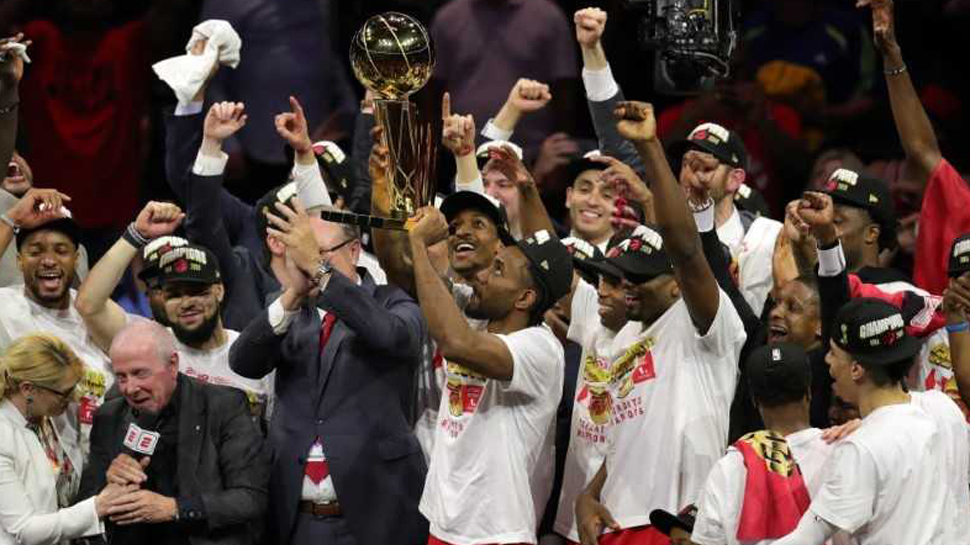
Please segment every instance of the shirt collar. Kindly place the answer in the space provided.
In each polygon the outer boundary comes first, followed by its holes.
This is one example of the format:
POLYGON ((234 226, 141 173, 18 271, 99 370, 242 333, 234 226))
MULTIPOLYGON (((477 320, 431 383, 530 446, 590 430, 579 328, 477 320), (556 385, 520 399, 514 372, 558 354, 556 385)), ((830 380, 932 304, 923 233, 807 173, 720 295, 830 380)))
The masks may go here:
POLYGON ((28 428, 28 422, 10 399, 3 399, 0 403, 0 415, 1 415, 9 420, 18 428, 28 428))

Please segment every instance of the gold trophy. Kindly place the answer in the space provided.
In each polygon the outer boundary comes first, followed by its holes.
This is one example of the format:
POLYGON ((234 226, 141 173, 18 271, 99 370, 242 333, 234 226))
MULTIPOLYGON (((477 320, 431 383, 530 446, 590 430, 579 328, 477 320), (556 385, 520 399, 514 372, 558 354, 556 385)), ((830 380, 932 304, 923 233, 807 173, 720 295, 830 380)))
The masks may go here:
POLYGON ((402 13, 390 12, 369 18, 352 39, 350 53, 350 61, 355 76, 362 85, 376 94, 378 98, 374 100, 374 111, 377 124, 383 129, 382 144, 388 148, 390 165, 387 174, 391 218, 340 212, 322 212, 323 220, 354 224, 365 227, 403 230, 406 222, 419 208, 430 203, 434 193, 433 167, 435 162, 436 145, 433 136, 431 123, 419 120, 416 105, 408 101, 408 96, 422 88, 430 78, 434 65, 434 55, 430 38, 425 28, 416 19, 402 13))

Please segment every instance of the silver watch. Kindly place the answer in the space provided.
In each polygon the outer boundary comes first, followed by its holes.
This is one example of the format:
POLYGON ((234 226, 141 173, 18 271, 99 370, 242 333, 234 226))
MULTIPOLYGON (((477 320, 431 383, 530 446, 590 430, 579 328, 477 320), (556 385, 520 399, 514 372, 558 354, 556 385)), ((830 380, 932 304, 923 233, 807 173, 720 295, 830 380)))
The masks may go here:
POLYGON ((330 274, 332 272, 333 268, 328 260, 321 260, 317 270, 313 278, 313 283, 319 285, 323 278, 330 274))

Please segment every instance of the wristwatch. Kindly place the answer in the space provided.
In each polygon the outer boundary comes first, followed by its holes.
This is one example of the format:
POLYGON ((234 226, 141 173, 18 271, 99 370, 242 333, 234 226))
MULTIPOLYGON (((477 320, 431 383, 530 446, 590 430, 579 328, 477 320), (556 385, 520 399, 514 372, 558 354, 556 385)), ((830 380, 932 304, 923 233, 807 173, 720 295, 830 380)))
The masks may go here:
POLYGON ((332 272, 333 268, 328 260, 321 260, 318 267, 317 271, 314 275, 312 280, 315 285, 319 285, 324 278, 332 272))

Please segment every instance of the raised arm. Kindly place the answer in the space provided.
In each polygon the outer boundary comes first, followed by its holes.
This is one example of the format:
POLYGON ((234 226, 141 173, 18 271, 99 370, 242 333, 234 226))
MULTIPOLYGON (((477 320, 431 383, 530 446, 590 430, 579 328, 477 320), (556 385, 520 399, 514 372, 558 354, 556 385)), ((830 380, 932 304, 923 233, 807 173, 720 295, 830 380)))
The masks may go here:
POLYGON ((14 150, 17 135, 19 104, 20 103, 19 86, 24 70, 23 60, 11 49, 12 44, 23 43, 23 35, 19 34, 11 38, 0 39, 0 164, 5 165, 9 164, 14 150))
MULTIPOLYGON (((663 147, 656 135, 656 121, 651 105, 639 102, 625 102, 617 105, 615 113, 617 120, 617 132, 632 141, 643 161, 653 196, 657 225, 662 235, 664 248, 671 261, 681 292, 696 328, 702 335, 708 331, 718 311, 720 294, 716 280, 703 253, 696 225, 682 190, 668 164, 663 147)), ((706 204, 713 207, 713 201, 706 204)))
MULTIPOLYGON (((417 299, 410 245, 406 233, 396 230, 374 229, 372 232, 373 248, 380 264, 386 273, 389 283, 394 284, 417 299)), ((389 164, 389 150, 380 143, 380 127, 371 130, 374 141, 369 158, 369 171, 372 182, 371 209, 373 214, 387 217, 390 213, 390 197, 388 191, 389 182, 386 175, 389 164)))
POLYGON ((432 338, 436 341, 444 358, 460 364, 481 375, 505 381, 511 380, 514 366, 512 354, 505 343, 497 336, 486 332, 473 330, 454 301, 449 290, 433 267, 427 252, 427 247, 446 238, 448 234, 448 225, 442 213, 433 207, 424 207, 416 214, 416 224, 408 233, 414 264, 413 270, 418 298, 432 338))
POLYGON ((71 200, 68 196, 53 189, 46 189, 32 188, 5 214, 0 217, 0 256, 4 253, 15 237, 15 228, 32 228, 62 217, 62 206, 71 200))
POLYGON ((970 406, 970 331, 967 327, 968 319, 968 311, 970 311, 970 273, 965 273, 959 277, 950 280, 949 287, 944 295, 943 308, 946 318, 952 366, 960 397, 966 405, 970 406))
POLYGON ((925 184, 942 159, 940 149, 930 121, 915 89, 903 59, 900 47, 896 40, 892 0, 858 0, 857 7, 869 6, 872 11, 874 37, 876 46, 882 55, 885 77, 892 111, 898 134, 906 155, 906 166, 910 174, 925 184))
POLYGON ((501 169, 507 178, 515 182, 520 194, 520 226, 522 237, 526 238, 536 232, 543 230, 554 233, 555 229, 542 200, 535 179, 510 147, 504 146, 490 150, 490 157, 496 160, 497 168, 501 169))
POLYGON ((810 233, 817 242, 818 266, 817 275, 819 287, 820 311, 822 322, 822 347, 827 350, 838 311, 851 297, 843 250, 840 243, 838 230, 834 223, 834 209, 831 197, 823 193, 806 192, 797 207, 794 218, 796 226, 805 233, 810 233))
POLYGON ((553 98, 548 84, 525 78, 520 78, 513 86, 505 102, 495 117, 486 126, 483 130, 483 135, 492 140, 501 140, 510 141, 515 129, 523 115, 540 110, 546 106, 553 98))
POLYGON ((475 124, 473 116, 453 114, 451 108, 450 94, 446 92, 443 96, 442 103, 442 144, 454 155, 456 166, 456 189, 474 191, 480 193, 485 192, 481 174, 478 167, 475 152, 475 124))
POLYGON ((75 307, 84 321, 90 335, 97 345, 107 352, 114 337, 127 324, 127 316, 122 307, 109 298, 142 245, 153 238, 171 234, 181 222, 184 216, 178 206, 168 203, 162 203, 151 201, 145 206, 125 233, 94 266, 80 287, 75 303, 75 307))
POLYGON ((613 115, 616 105, 625 100, 622 92, 613 77, 602 44, 602 36, 605 31, 607 19, 606 12, 598 8, 586 8, 576 12, 574 18, 576 38, 582 52, 583 64, 582 76, 587 97, 588 106, 602 153, 616 158, 630 166, 641 176, 644 172, 644 165, 636 149, 628 140, 618 133, 613 115))

